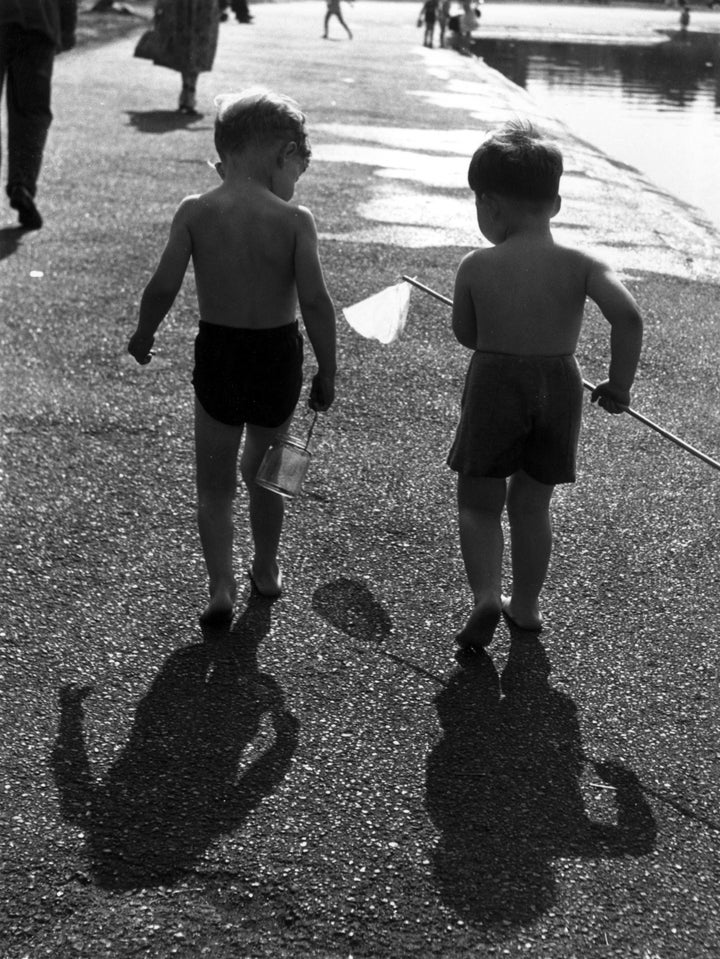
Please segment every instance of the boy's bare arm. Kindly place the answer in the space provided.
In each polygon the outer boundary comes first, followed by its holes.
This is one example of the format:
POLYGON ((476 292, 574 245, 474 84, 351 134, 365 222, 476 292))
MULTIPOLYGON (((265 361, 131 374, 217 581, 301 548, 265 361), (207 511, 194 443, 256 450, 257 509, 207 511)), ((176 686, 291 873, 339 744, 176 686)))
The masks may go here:
POLYGON ((608 379, 597 386, 591 396, 592 401, 598 400, 603 408, 612 413, 619 413, 630 404, 630 391, 638 365, 643 338, 643 323, 639 309, 634 299, 610 267, 599 261, 594 261, 590 269, 586 290, 588 297, 595 302, 611 326, 611 358, 608 379))
POLYGON ((158 265, 142 295, 137 328, 128 345, 128 350, 138 362, 144 365, 150 361, 151 357, 150 351, 154 342, 154 335, 171 307, 180 289, 192 251, 191 238, 187 223, 187 207, 182 203, 173 220, 168 240, 158 265))
POLYGON ((336 319, 334 306, 326 287, 318 254, 317 234, 313 217, 309 211, 303 208, 297 208, 298 223, 295 252, 295 279, 299 304, 305 327, 318 363, 318 371, 313 380, 309 403, 314 410, 326 411, 333 402, 336 367, 336 319))
POLYGON ((468 282, 466 281, 467 272, 470 267, 467 257, 461 262, 456 275, 453 300, 452 326, 453 332, 459 343, 469 349, 475 350, 477 345, 477 320, 468 282))

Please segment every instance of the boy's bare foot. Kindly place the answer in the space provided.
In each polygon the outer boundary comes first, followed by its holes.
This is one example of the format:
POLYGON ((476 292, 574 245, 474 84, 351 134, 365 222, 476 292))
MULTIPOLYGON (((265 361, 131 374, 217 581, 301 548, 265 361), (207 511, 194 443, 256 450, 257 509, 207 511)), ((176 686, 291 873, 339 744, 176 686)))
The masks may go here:
POLYGON ((542 631, 543 625, 542 617, 540 614, 527 616, 516 617, 512 605, 512 601, 510 597, 502 596, 502 613, 509 625, 523 631, 538 633, 542 631))
POLYGON ((494 633, 500 619, 500 610, 496 606, 485 603, 478 603, 471 613, 464 627, 456 636, 456 642, 462 649, 483 648, 489 645, 492 641, 494 633))
POLYGON ((248 570, 248 574, 255 589, 261 596, 273 599, 278 598, 282 592, 282 572, 280 568, 277 564, 273 564, 274 568, 268 571, 259 572, 254 563, 253 566, 248 570))
POLYGON ((234 603, 236 598, 237 587, 233 584, 217 588, 211 595, 209 603, 199 618, 202 625, 221 625, 232 621, 234 603))

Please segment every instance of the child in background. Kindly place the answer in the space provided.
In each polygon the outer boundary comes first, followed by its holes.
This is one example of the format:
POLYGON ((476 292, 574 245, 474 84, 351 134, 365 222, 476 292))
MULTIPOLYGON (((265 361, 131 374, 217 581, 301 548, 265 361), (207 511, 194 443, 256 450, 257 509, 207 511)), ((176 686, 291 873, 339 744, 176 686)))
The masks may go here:
MULTIPOLYGON (((324 33, 321 38, 329 39, 329 22, 331 17, 335 16, 346 31, 349 39, 353 40, 353 35, 351 30, 344 19, 341 8, 341 0, 327 0, 327 8, 324 20, 324 33)), ((352 5, 353 0, 348 0, 352 5)))
POLYGON ((155 333, 179 292, 190 258, 195 270, 200 320, 195 345, 195 435, 199 531, 209 578, 210 602, 200 618, 202 623, 218 623, 231 619, 237 591, 233 565, 233 508, 239 447, 245 434, 240 469, 248 493, 250 524, 255 550, 249 574, 258 593, 273 598, 281 593, 282 575, 276 559, 283 522, 283 498, 254 483, 258 467, 275 435, 287 428, 301 392, 303 347, 296 317, 297 302, 319 367, 310 389, 309 406, 325 412, 333 402, 335 370, 335 312, 322 275, 314 219, 307 209, 290 203, 297 181, 309 164, 310 152, 304 117, 292 99, 263 90, 255 89, 216 99, 215 145, 221 161, 217 166, 223 182, 211 191, 184 199, 175 214, 166 247, 142 297, 138 325, 127 349, 141 365, 150 362, 155 333))
POLYGON ((432 48, 434 44, 434 32, 438 11, 437 0, 425 0, 421 9, 418 19, 418 27, 425 25, 423 45, 427 47, 432 48))
POLYGON ((482 648, 490 642, 501 614, 520 629, 536 632, 542 627, 539 597, 548 569, 552 545, 549 507, 555 484, 573 482, 581 416, 582 378, 574 355, 582 323, 586 296, 595 302, 611 326, 609 378, 595 388, 591 398, 613 415, 628 406, 642 342, 642 320, 634 299, 606 263, 582 252, 554 242, 549 221, 560 210, 559 182, 563 169, 561 152, 530 125, 515 121, 482 143, 471 160, 468 176, 480 230, 493 246, 472 252, 462 260, 456 276, 452 328, 459 342, 473 351, 463 393, 461 418, 447 464, 458 474, 458 501, 461 549, 475 607, 456 640, 462 648, 482 648), (510 597, 501 596, 503 540, 501 516, 506 507, 510 526, 513 586, 510 597))

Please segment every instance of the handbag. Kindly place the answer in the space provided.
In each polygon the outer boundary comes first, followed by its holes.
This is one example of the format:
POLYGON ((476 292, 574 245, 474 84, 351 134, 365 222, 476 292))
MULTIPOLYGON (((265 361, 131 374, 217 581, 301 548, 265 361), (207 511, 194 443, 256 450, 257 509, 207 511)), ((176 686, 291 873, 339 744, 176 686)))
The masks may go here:
POLYGON ((174 69, 178 69, 173 52, 173 46, 169 38, 165 38, 158 30, 153 28, 143 33, 138 42, 134 51, 134 56, 151 60, 156 65, 174 69))
POLYGON ((163 57, 164 49, 162 41, 158 32, 153 29, 149 29, 142 34, 138 41, 134 51, 134 56, 145 59, 156 60, 163 57))

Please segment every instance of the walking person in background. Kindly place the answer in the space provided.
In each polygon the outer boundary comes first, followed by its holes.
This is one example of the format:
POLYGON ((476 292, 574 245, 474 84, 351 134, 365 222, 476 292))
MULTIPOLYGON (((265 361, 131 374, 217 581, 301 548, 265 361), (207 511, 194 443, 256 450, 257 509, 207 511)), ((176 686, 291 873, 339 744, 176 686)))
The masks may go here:
POLYGON ((239 23, 248 24, 252 22, 253 18, 249 11, 248 0, 219 0, 220 22, 226 22, 229 18, 228 9, 232 9, 239 23))
POLYGON ((424 46, 432 48, 433 46, 435 25, 437 18, 437 0, 425 0, 420 12, 418 20, 418 26, 425 25, 424 40, 423 39, 424 46))
POLYGON ((463 0, 462 4, 463 10, 460 20, 460 32, 464 47, 468 48, 473 31, 478 27, 481 14, 480 7, 477 2, 473 3, 472 0, 463 0))
POLYGON ((53 118, 51 110, 51 86, 55 54, 74 47, 78 0, 0 0, 0 96, 5 83, 7 110, 7 192, 11 207, 17 210, 21 226, 27 229, 39 229, 42 225, 42 218, 35 204, 36 189, 48 133, 53 118))
POLYGON ((439 44, 442 49, 445 45, 445 36, 450 16, 450 0, 440 0, 438 7, 438 20, 440 36, 439 37, 439 44))
POLYGON ((218 0, 156 0, 154 26, 161 52, 153 58, 156 65, 167 67, 181 73, 182 85, 178 107, 180 112, 190 115, 197 115, 196 104, 196 90, 199 73, 212 70, 217 45, 220 14, 218 0))
MULTIPOLYGON (((323 39, 329 39, 328 30, 330 18, 334 15, 346 31, 349 39, 353 39, 353 35, 349 27, 343 17, 341 9, 341 0, 327 0, 327 10, 324 22, 324 30, 323 39)), ((352 4, 352 0, 348 1, 352 4)))
POLYGON ((679 21, 682 33, 685 33, 690 23, 690 7, 687 0, 681 0, 680 4, 681 12, 679 21))

